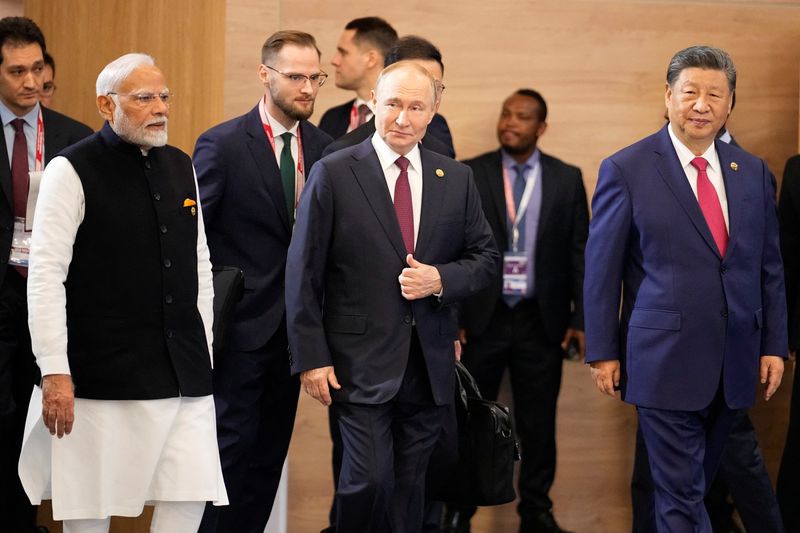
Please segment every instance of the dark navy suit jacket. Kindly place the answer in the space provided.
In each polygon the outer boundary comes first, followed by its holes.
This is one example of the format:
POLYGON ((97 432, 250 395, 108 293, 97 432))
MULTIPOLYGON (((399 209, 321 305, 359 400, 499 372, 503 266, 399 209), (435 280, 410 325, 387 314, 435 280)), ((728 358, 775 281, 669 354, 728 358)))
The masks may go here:
POLYGON ((732 409, 746 408, 754 403, 761 355, 787 355, 786 309, 775 202, 774 179, 763 161, 738 148, 715 140, 726 190, 730 227, 726 256, 720 255, 665 128, 603 161, 593 201, 593 217, 586 251, 585 306, 587 362, 620 358, 623 400, 637 405, 662 409, 696 411, 709 406, 722 380, 726 403, 732 409))
POLYGON ((430 379, 434 399, 438 406, 453 402, 454 364, 453 343, 457 336, 456 310, 452 304, 486 286, 494 276, 498 255, 469 167, 421 147, 423 174, 423 194, 415 259, 438 267, 444 290, 440 300, 434 296, 408 302, 401 296, 398 277, 405 266, 406 252, 389 191, 376 153, 369 139, 359 145, 339 151, 320 160, 311 171, 310 184, 301 197, 295 231, 289 251, 286 282, 287 317, 293 373, 333 365, 342 390, 331 390, 334 401, 374 404, 386 403, 396 395, 402 382, 415 324, 430 379))
MULTIPOLYGON (((212 264, 240 267, 245 273, 244 296, 237 306, 229 341, 231 349, 249 351, 261 347, 270 339, 280 325, 284 315, 284 271, 287 251, 291 237, 291 230, 278 163, 265 133, 257 106, 248 113, 214 127, 202 134, 196 144, 193 161, 197 173, 202 207, 212 264)), ((332 139, 307 121, 301 121, 299 126, 306 174, 332 139)))

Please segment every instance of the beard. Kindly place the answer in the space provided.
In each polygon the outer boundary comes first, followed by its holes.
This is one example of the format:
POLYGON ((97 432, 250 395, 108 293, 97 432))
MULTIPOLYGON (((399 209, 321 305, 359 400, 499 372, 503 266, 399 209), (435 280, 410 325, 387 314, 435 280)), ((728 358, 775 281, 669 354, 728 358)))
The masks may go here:
POLYGON ((277 88, 272 86, 269 87, 271 99, 274 105, 284 113, 290 119, 299 121, 308 119, 313 114, 314 102, 314 97, 310 98, 311 106, 307 109, 301 108, 295 104, 294 105, 293 99, 280 94, 277 88))
POLYGON ((158 119, 152 120, 138 127, 131 122, 125 114, 120 106, 116 106, 114 110, 114 122, 111 126, 112 130, 121 138, 130 143, 144 148, 159 147, 166 145, 168 137, 167 128, 168 120, 166 116, 158 119), (158 131, 149 131, 145 128, 150 125, 163 123, 165 129, 158 131))

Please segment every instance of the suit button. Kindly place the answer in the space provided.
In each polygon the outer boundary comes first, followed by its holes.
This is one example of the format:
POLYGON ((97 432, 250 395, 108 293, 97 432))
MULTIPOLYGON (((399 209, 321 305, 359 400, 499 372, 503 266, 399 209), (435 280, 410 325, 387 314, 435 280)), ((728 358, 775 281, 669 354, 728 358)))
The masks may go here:
POLYGON ((145 159, 144 164, 145 168, 149 169, 151 168, 151 164, 149 160, 150 159, 145 159))
POLYGON ((157 201, 159 201, 161 198, 161 196, 159 192, 155 192, 153 195, 154 199, 157 201))
POLYGON ((172 264, 170 259, 166 258, 168 259, 164 259, 163 264, 164 267, 167 268, 171 268, 172 264))
POLYGON ((411 324, 412 320, 412 317, 408 315, 407 315, 403 317, 403 322, 406 324, 411 324))
POLYGON ((168 230, 166 225, 162 224, 160 227, 160 231, 162 234, 166 234, 168 230))
POLYGON ((720 314, 721 314, 722 317, 727 318, 728 316, 728 311, 727 309, 723 309, 720 314))
POLYGON ((720 273, 724 275, 727 271, 727 267, 724 265, 723 264, 720 268, 720 273))
POLYGON ((165 302, 166 304, 170 304, 173 303, 173 297, 170 295, 166 295, 165 298, 165 302))
POLYGON ((167 330, 166 335, 168 339, 172 339, 174 335, 173 331, 171 330, 167 330))

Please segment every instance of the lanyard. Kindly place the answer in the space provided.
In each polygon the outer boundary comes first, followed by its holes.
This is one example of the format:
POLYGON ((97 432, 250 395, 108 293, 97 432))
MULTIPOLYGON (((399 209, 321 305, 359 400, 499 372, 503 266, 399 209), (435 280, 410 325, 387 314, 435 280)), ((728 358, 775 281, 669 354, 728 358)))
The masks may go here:
MULTIPOLYGON (((298 179, 295 180, 295 208, 301 191, 304 185, 304 172, 303 153, 301 135, 301 130, 298 123, 297 134, 298 155, 297 168, 297 173, 298 179)), ((266 94, 259 102, 259 108, 262 124, 277 161, 279 161, 279 154, 277 154, 273 132, 271 128, 266 110, 266 94)))
POLYGON ((43 161, 43 145, 44 141, 42 113, 40 108, 37 121, 37 131, 35 155, 34 171, 42 171, 44 166, 43 161))
MULTIPOLYGON (((522 214, 517 218, 517 209, 514 202, 512 184, 505 165, 502 165, 504 188, 504 192, 506 203, 508 217, 512 224, 511 232, 512 236, 512 251, 518 252, 519 228, 520 222, 524 219, 525 211, 530 200, 536 179, 535 166, 530 171, 531 173, 527 180, 524 192, 520 202, 519 211, 522 214)), ((523 179, 519 175, 516 179, 523 179)))

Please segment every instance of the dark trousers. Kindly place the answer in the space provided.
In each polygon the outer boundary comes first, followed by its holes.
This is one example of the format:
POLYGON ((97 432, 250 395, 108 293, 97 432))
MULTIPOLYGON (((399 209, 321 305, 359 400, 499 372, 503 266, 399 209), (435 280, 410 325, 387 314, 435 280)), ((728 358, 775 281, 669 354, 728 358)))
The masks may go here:
POLYGON ((777 480, 776 493, 786 531, 792 533, 800 531, 800 375, 795 371, 790 408, 788 431, 777 480))
POLYGON ((704 500, 709 480, 714 479, 728 436, 738 412, 727 408, 721 389, 709 406, 699 411, 682 411, 637 407, 641 432, 649 461, 654 490, 655 531, 666 533, 712 533, 712 527, 704 505, 704 500))
POLYGON ((518 509, 523 525, 539 513, 550 510, 552 506, 549 491, 554 481, 556 462, 556 409, 562 374, 563 351, 558 343, 548 338, 543 329, 537 302, 533 299, 525 299, 510 309, 503 301, 498 302, 486 331, 479 336, 469 336, 461 360, 477 381, 481 393, 486 399, 496 400, 504 371, 508 366, 511 382, 513 403, 512 408, 516 431, 521 443, 522 453, 519 481, 519 495, 521 500, 518 509))
MULTIPOLYGON (((735 506, 748 533, 780 533, 784 531, 776 499, 757 440, 754 428, 746 410, 737 411, 733 426, 728 436, 716 475, 705 497, 705 506, 714 532, 728 532, 733 528, 732 513, 735 506), (729 493, 734 505, 728 503, 729 493)), ((641 436, 641 429, 637 429, 636 453, 632 483, 633 523, 633 533, 649 533, 655 530, 655 517, 653 488, 646 448, 641 436)))
POLYGON ((214 362, 214 394, 217 416, 217 431, 221 463, 230 505, 222 507, 207 506, 198 533, 262 533, 268 520, 279 483, 293 428, 299 393, 299 378, 290 374, 288 348, 285 324, 282 324, 267 344, 258 350, 247 352, 228 350, 214 362))
POLYGON ((0 519, 10 533, 27 533, 34 530, 36 510, 23 491, 18 475, 18 463, 28 405, 33 386, 40 378, 31 349, 30 337, 27 322, 26 280, 9 266, 7 270, 0 292, 0 519))
POLYGON ((335 532, 340 533, 415 533, 420 531, 423 521, 425 477, 429 459, 441 428, 445 407, 435 405, 431 392, 430 383, 418 340, 414 334, 408 363, 399 392, 390 402, 375 405, 334 402, 331 408, 342 439, 342 464, 335 497, 336 503, 335 532))

